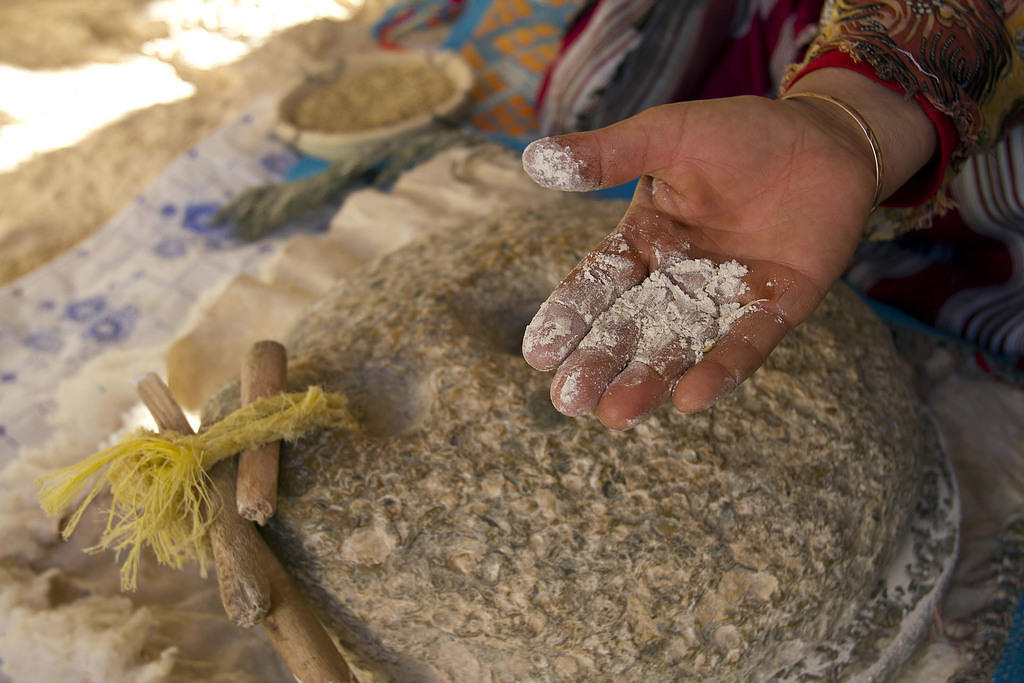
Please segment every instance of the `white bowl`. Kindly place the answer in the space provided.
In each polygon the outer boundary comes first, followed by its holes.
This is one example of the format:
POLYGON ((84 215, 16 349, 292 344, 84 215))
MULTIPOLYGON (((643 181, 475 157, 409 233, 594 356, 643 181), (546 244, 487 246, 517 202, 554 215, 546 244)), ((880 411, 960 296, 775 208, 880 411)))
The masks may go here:
POLYGON ((473 73, 470 65, 456 53, 440 51, 390 52, 381 51, 349 56, 330 70, 310 77, 282 98, 278 105, 275 134, 303 153, 328 160, 336 160, 360 151, 365 146, 428 126, 437 119, 457 119, 473 84, 473 73), (384 126, 347 132, 326 132, 301 127, 295 122, 294 113, 299 103, 313 92, 332 83, 343 74, 352 74, 382 66, 397 64, 426 64, 442 71, 452 83, 454 91, 448 98, 426 113, 384 126))

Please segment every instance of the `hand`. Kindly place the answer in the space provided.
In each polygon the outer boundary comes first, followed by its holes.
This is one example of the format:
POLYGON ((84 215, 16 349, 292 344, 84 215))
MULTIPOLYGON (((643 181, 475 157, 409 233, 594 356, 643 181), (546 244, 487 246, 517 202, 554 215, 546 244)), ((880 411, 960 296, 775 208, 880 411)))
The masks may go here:
POLYGON ((852 119, 830 103, 810 99, 772 100, 754 96, 663 105, 604 129, 536 141, 524 154, 524 167, 539 183, 560 189, 587 190, 613 186, 642 176, 634 197, 618 228, 579 264, 550 296, 526 331, 523 356, 535 369, 556 370, 551 389, 552 402, 559 411, 574 416, 594 411, 605 425, 622 430, 633 426, 669 397, 680 412, 696 412, 708 407, 756 370, 787 331, 810 315, 848 263, 868 215, 875 188, 874 160, 865 138, 852 119), (692 355, 673 350, 668 339, 657 364, 634 361, 635 337, 627 327, 597 331, 619 341, 607 347, 577 348, 595 320, 626 292, 672 259, 707 258, 719 263, 734 259, 748 268, 743 303, 759 300, 695 366, 692 355))

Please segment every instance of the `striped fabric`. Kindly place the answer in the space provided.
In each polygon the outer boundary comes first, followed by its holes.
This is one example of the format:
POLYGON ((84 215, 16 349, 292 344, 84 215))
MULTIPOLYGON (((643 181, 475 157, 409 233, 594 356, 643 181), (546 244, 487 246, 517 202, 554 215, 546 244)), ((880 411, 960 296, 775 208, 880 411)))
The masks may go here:
POLYGON ((766 95, 776 92, 786 67, 795 61, 817 33, 817 20, 823 0, 763 0, 759 2, 695 0, 602 0, 591 3, 567 34, 561 51, 538 98, 542 131, 551 134, 599 127, 619 121, 647 108, 668 102, 752 93, 766 95))
POLYGON ((417 32, 447 24, 451 27, 440 48, 459 52, 474 71, 474 85, 470 93, 466 118, 469 126, 508 146, 521 149, 540 135, 535 107, 536 95, 552 62, 558 53, 566 27, 586 4, 584 0, 417 0, 396 4, 374 28, 374 36, 383 47, 397 48, 417 32))
POLYGON ((951 186, 959 209, 936 219, 934 227, 908 234, 888 242, 862 244, 847 275, 849 281, 873 298, 899 308, 926 323, 997 354, 1009 356, 1020 369, 1024 369, 1024 127, 1017 126, 988 153, 971 158, 951 186))
POLYGON ((982 289, 967 289, 952 296, 941 309, 937 322, 940 327, 960 331, 966 338, 1003 353, 1024 354, 1024 127, 1013 128, 1006 139, 987 154, 971 159, 953 184, 953 193, 966 224, 978 234, 999 242, 1003 246, 1002 265, 1007 270, 1005 282, 982 289))
POLYGON ((554 94, 547 101, 548 105, 540 112, 540 126, 543 133, 549 134, 571 130, 582 116, 598 104, 600 90, 610 82, 625 55, 637 47, 643 37, 637 26, 653 4, 654 0, 611 0, 591 7, 586 16, 586 30, 569 36, 568 44, 559 59, 558 68, 551 71, 542 91, 554 94))

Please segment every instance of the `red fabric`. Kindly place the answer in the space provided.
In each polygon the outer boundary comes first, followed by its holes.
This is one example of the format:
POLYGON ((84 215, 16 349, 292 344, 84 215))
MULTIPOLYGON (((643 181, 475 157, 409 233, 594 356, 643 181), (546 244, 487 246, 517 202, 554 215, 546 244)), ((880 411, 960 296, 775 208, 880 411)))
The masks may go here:
POLYGON ((432 28, 453 20, 462 10, 466 0, 441 0, 431 6, 418 7, 413 4, 404 8, 393 8, 391 15, 382 20, 374 29, 379 47, 386 50, 402 51, 410 48, 394 38, 395 33, 402 34, 414 29, 427 28, 432 28))
MULTIPOLYGON (((690 90, 679 89, 674 100, 707 99, 751 94, 768 96, 774 94, 776 74, 771 73, 771 59, 783 42, 803 33, 808 26, 817 25, 824 0, 774 0, 769 8, 761 6, 750 19, 748 29, 740 35, 729 35, 729 19, 724 13, 735 14, 738 3, 728 2, 716 3, 716 11, 722 15, 724 24, 717 29, 722 33, 723 43, 718 53, 706 66, 702 84, 690 90)), ((793 56, 798 60, 803 56, 801 52, 793 56)), ((709 14, 709 19, 715 20, 714 15, 709 14)))
POLYGON ((911 275, 881 279, 866 290, 870 297, 897 307, 917 318, 930 324, 936 324, 942 308, 951 297, 965 290, 975 290, 1005 284, 1010 278, 1014 271, 1012 256, 1004 243, 997 239, 972 231, 957 212, 949 212, 943 216, 936 217, 931 228, 908 233, 900 237, 897 243, 899 249, 908 254, 928 254, 929 265, 911 275))
POLYGON ((379 30, 378 41, 378 46, 383 49, 400 51, 406 49, 401 44, 391 40, 391 34, 393 30, 403 24, 416 14, 414 8, 409 8, 404 11, 397 13, 393 18, 382 25, 379 30))
POLYGON ((752 52, 761 52, 759 33, 752 24, 750 31, 741 37, 731 35, 730 30, 736 21, 737 8, 734 3, 710 3, 703 18, 702 25, 697 33, 699 42, 672 95, 671 101, 684 101, 715 98, 749 94, 767 94, 771 89, 771 77, 766 60, 751 58, 752 52))
MULTIPOLYGON (((690 32, 693 44, 686 62, 677 64, 651 64, 651 70, 657 78, 672 82, 661 103, 754 94, 770 97, 776 91, 779 66, 802 57, 795 40, 818 22, 824 0, 770 0, 753 6, 733 0, 708 4, 693 15, 700 25, 690 32), (780 62, 780 56, 791 53, 791 58, 780 62)), ((601 4, 601 0, 591 0, 565 32, 558 55, 548 70, 537 96, 538 109, 543 108, 547 99, 566 95, 550 92, 551 74, 561 66, 563 56, 586 29, 601 4)), ((666 36, 641 28, 646 40, 665 40, 666 36)))
MULTIPOLYGON (((938 110, 922 96, 918 95, 914 99, 921 107, 935 128, 938 140, 935 156, 911 179, 882 203, 883 206, 896 207, 906 207, 918 205, 932 198, 939 189, 946 175, 951 156, 958 143, 958 134, 951 118, 938 110)), ((859 73, 884 86, 901 94, 906 94, 906 90, 894 82, 881 79, 872 67, 865 62, 858 62, 847 54, 835 50, 826 53, 815 59, 790 81, 790 87, 806 74, 819 69, 832 67, 845 68, 859 73)))

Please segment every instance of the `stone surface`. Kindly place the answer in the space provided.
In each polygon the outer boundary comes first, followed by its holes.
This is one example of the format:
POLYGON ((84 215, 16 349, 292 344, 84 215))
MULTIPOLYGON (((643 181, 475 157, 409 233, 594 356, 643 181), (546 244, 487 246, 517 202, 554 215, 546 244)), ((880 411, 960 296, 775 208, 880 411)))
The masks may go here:
MULTIPOLYGON (((363 434, 321 431, 283 450, 279 512, 265 533, 281 558, 312 597, 357 668, 373 680, 639 680, 805 678, 823 671, 848 676, 869 670, 889 641, 900 640, 902 618, 920 604, 916 594, 940 594, 944 563, 955 550, 955 533, 919 541, 915 514, 949 527, 952 484, 939 489, 925 476, 945 476, 939 448, 885 329, 850 290, 838 286, 812 318, 789 335, 754 376, 709 412, 685 417, 665 407, 629 433, 611 432, 591 418, 569 419, 553 411, 548 396, 549 376, 529 369, 519 354, 522 331, 539 304, 577 260, 616 224, 624 205, 576 199, 538 213, 511 214, 405 248, 366 270, 312 308, 290 337, 289 383, 295 388, 317 382, 352 399, 367 427, 363 434), (880 588, 900 546, 908 549, 909 598, 902 602, 880 588)), ((204 422, 234 407, 235 385, 208 405, 204 422)))

